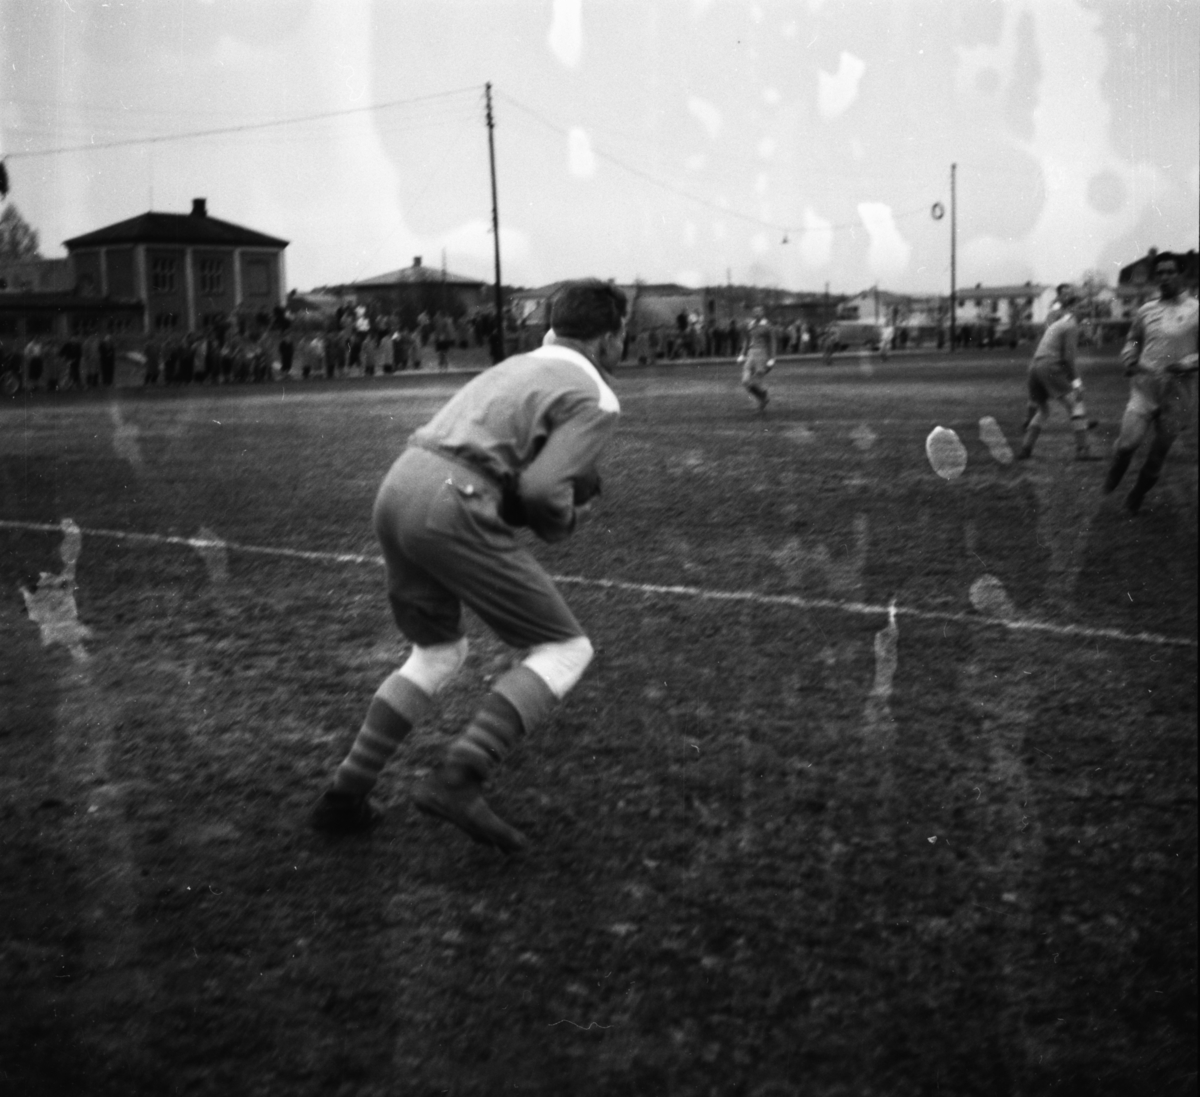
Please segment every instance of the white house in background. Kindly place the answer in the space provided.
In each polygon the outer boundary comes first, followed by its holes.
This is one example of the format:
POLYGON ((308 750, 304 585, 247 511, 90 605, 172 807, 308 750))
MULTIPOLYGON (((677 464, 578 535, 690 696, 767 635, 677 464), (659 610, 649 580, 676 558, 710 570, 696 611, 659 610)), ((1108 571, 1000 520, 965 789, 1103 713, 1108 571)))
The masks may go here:
POLYGON ((837 308, 837 319, 884 325, 890 322, 897 325, 903 324, 911 309, 914 298, 910 295, 897 294, 873 287, 843 301, 837 308))
POLYGON ((1056 287, 1027 282, 1019 285, 956 287, 956 324, 960 326, 985 325, 1001 330, 1024 324, 1036 324, 1044 322, 1056 295, 1056 287))
MULTIPOLYGON (((1141 305, 1158 296, 1158 289, 1152 278, 1153 263, 1159 254, 1158 248, 1150 247, 1146 255, 1124 266, 1119 272, 1117 288, 1113 292, 1112 313, 1114 318, 1131 319, 1141 305)), ((1180 272, 1185 289, 1194 296, 1200 291, 1200 257, 1194 248, 1185 252, 1164 250, 1161 254, 1174 256, 1180 272)))

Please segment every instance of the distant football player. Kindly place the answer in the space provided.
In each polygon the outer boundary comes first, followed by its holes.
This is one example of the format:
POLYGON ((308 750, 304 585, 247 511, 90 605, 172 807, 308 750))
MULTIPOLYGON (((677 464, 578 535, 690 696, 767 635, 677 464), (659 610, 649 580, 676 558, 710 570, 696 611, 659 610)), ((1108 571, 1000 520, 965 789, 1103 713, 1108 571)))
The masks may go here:
POLYGON ((880 356, 884 361, 888 360, 889 356, 894 344, 895 336, 895 326, 890 321, 883 326, 881 331, 880 342, 880 356))
POLYGON ((764 411, 769 401, 769 395, 764 380, 776 363, 777 336, 774 327, 766 317, 765 310, 762 306, 756 306, 744 331, 742 347, 738 362, 743 365, 741 384, 755 400, 759 411, 764 411))
POLYGON ((1176 257, 1169 253, 1161 253, 1154 262, 1153 275, 1159 290, 1159 300, 1146 303, 1138 310, 1120 356, 1130 380, 1130 394, 1104 487, 1105 494, 1115 490, 1128 468, 1135 452, 1153 426, 1154 436, 1139 475, 1125 502, 1129 512, 1137 514, 1147 493, 1157 481, 1170 448, 1189 421, 1195 400, 1198 363, 1198 301, 1184 294, 1176 257))
POLYGON ((1027 374, 1028 404, 1023 441, 1017 459, 1027 460, 1031 457, 1038 438, 1049 416, 1051 398, 1060 401, 1068 412, 1075 437, 1076 460, 1095 460, 1088 438, 1089 424, 1083 397, 1083 385, 1076 366, 1079 324, 1076 315, 1080 302, 1078 294, 1070 287, 1059 287, 1058 304, 1060 311, 1047 327, 1035 351, 1027 374))
POLYGON ((406 662, 379 686, 351 749, 315 808, 312 822, 318 829, 342 833, 368 829, 379 816, 367 799, 382 769, 409 731, 428 714, 438 693, 462 667, 468 648, 461 612, 466 605, 508 645, 525 653, 524 659, 495 681, 463 732, 449 745, 438 769, 419 784, 413 796, 420 811, 451 822, 475 840, 511 854, 527 845, 524 835, 497 816, 483 798, 483 785, 521 737, 541 724, 578 681, 594 656, 592 645, 546 571, 516 536, 522 526, 549 543, 569 537, 600 486, 595 464, 617 425, 620 407, 608 381, 622 354, 628 305, 623 291, 607 282, 588 280, 567 283, 553 298, 546 346, 505 360, 469 381, 426 425, 416 430, 382 482, 372 514, 385 561, 389 601, 398 627, 413 646, 406 662))

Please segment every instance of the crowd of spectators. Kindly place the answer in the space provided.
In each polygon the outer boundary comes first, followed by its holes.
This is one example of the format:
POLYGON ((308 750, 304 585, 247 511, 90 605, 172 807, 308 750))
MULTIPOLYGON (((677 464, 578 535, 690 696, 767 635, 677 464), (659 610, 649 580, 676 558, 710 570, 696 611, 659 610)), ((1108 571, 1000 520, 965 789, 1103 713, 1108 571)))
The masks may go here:
POLYGON ((94 333, 58 339, 36 334, 26 340, 0 339, 0 387, 9 394, 22 390, 54 392, 136 383, 146 386, 178 386, 200 384, 250 384, 282 379, 310 379, 381 375, 425 369, 448 370, 464 349, 487 347, 493 328, 485 315, 454 319, 441 313, 421 314, 413 325, 369 316, 364 309, 347 307, 317 322, 295 318, 283 310, 252 323, 210 323, 203 331, 186 333, 165 332, 143 336, 94 333))
MULTIPOLYGON (((732 318, 726 321, 706 321, 701 316, 680 312, 673 327, 645 327, 630 334, 627 356, 641 364, 662 360, 736 357, 744 348, 745 321, 732 318)), ((799 320, 790 322, 774 324, 778 350, 780 355, 798 355, 820 352, 827 329, 799 320)))
MULTIPOLYGON (((307 380, 380 376, 418 370, 447 370, 453 365, 482 366, 496 358, 494 314, 484 311, 457 317, 423 312, 407 325, 395 317, 372 316, 365 308, 348 305, 322 317, 296 316, 282 309, 251 322, 211 323, 199 332, 141 335, 96 333, 59 339, 35 335, 26 340, 0 339, 0 386, 9 394, 23 389, 48 392, 124 385, 163 386, 252 384, 284 379, 307 380)), ((744 350, 744 323, 737 319, 715 322, 681 312, 674 323, 629 332, 625 360, 642 364, 670 360, 735 357, 744 350)), ((797 320, 775 325, 779 355, 829 354, 831 329, 797 320)), ((540 344, 544 330, 514 323, 506 326, 506 354, 525 352, 540 344)))

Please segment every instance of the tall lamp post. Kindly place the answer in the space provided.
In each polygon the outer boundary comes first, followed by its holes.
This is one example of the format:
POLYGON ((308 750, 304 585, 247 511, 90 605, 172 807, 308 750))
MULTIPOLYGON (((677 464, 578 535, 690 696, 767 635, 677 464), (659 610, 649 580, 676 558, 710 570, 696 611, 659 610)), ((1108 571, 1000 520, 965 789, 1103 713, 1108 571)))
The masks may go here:
POLYGON ((954 351, 956 340, 956 193, 956 164, 952 163, 951 168, 950 206, 951 234, 950 291, 950 353, 954 351))
MULTIPOLYGON (((956 340, 956 164, 952 164, 950 182, 950 219, 951 223, 950 262, 949 334, 949 351, 953 351, 956 340)), ((934 220, 941 220, 945 214, 945 209, 940 201, 934 203, 930 211, 934 220)))

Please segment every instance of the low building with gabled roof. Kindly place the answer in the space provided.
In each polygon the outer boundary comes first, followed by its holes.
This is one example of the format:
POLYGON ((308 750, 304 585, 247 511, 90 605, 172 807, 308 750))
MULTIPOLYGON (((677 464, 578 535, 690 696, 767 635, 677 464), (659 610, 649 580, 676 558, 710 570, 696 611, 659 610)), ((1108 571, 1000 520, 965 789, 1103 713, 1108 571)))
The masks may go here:
POLYGON ((411 327, 422 312, 432 316, 440 312, 456 319, 476 312, 490 303, 484 297, 489 284, 484 281, 425 266, 420 256, 416 256, 411 266, 355 281, 315 287, 314 293, 336 296, 366 307, 373 314, 396 317, 405 327, 411 327))

